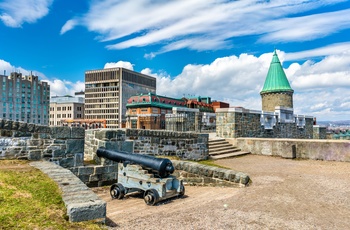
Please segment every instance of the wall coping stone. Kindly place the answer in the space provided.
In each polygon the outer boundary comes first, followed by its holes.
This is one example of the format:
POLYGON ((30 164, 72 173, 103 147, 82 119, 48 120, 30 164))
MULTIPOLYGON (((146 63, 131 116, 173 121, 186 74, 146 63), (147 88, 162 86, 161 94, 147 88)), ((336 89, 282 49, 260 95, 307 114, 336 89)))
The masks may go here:
POLYGON ((229 140, 230 139, 235 140, 233 139, 242 140, 253 140, 258 141, 256 140, 266 141, 270 141, 279 142, 283 141, 294 142, 308 142, 330 143, 334 142, 335 143, 349 143, 350 141, 350 140, 344 140, 326 139, 299 139, 281 138, 255 138, 243 137, 240 137, 236 138, 224 138, 229 140))
POLYGON ((196 178, 199 182, 195 182, 196 185, 209 185, 205 182, 207 178, 208 179, 214 179, 214 183, 221 185, 219 186, 231 185, 235 185, 241 187, 248 186, 251 180, 248 174, 241 172, 237 172, 231 169, 226 169, 212 166, 208 166, 193 162, 182 161, 178 160, 171 160, 176 170, 184 171, 199 176, 203 177, 203 180, 199 180, 196 178))
POLYGON ((34 167, 39 169, 50 177, 54 181, 57 183, 62 192, 62 198, 64 202, 67 209, 67 214, 70 222, 78 222, 82 221, 95 220, 105 222, 106 218, 106 202, 102 200, 92 191, 77 177, 73 173, 67 169, 61 167, 51 162, 45 161, 36 161, 29 164, 34 167))

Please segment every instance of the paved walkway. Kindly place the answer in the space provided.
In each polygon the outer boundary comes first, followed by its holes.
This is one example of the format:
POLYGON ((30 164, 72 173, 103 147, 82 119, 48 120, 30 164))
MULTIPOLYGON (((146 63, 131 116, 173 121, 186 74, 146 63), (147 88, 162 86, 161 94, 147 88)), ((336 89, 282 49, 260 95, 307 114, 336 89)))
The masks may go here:
POLYGON ((182 199, 174 199, 167 203, 156 206, 145 206, 143 199, 138 197, 132 197, 121 200, 111 200, 107 189, 98 191, 99 196, 107 201, 107 216, 110 224, 118 229, 299 229, 350 229, 350 163, 303 160, 291 160, 274 157, 251 155, 241 157, 219 160, 215 163, 249 174, 253 182, 249 187, 241 188, 186 187, 186 196, 182 199))

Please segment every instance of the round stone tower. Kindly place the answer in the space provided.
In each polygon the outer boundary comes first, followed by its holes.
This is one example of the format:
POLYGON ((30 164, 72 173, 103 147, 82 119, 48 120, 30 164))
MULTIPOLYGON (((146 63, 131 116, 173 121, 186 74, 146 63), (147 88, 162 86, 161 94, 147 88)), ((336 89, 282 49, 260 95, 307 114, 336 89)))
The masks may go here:
POLYGON ((262 100, 262 111, 269 111, 274 112, 276 106, 286 107, 293 108, 293 95, 294 91, 291 87, 286 76, 278 57, 275 50, 273 56, 263 88, 260 93, 262 100))

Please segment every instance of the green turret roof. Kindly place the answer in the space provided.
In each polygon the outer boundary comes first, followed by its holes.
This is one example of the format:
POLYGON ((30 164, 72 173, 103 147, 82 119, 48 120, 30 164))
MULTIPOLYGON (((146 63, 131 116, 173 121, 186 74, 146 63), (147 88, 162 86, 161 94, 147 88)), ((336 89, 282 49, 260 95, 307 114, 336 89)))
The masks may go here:
POLYGON ((284 92, 288 91, 290 92, 294 92, 289 83, 281 64, 278 57, 276 53, 276 51, 274 51, 273 56, 263 88, 261 92, 261 93, 278 92, 284 92))

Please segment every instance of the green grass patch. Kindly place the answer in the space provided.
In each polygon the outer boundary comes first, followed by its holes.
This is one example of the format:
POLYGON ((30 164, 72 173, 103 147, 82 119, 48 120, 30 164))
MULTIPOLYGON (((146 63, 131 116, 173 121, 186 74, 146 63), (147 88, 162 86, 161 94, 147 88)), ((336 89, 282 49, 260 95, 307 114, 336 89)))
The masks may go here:
POLYGON ((227 167, 226 167, 216 164, 214 160, 203 160, 201 161, 194 161, 194 162, 208 166, 221 168, 226 169, 231 169, 227 167))
POLYGON ((26 161, 0 160, 0 228, 9 229, 100 229, 104 226, 91 222, 72 223, 67 220, 66 209, 62 200, 60 191, 56 183, 51 180, 48 176, 37 169, 30 167, 26 161))
MULTIPOLYGON (((217 164, 216 165, 214 160, 207 160, 197 161, 187 160, 183 160, 186 161, 193 162, 201 164, 208 166, 221 168, 225 169, 229 169, 231 168, 225 167, 217 164)), ((163 156, 158 156, 156 157, 163 158, 167 158, 171 160, 182 160, 177 156, 169 156, 161 155, 163 156)))

